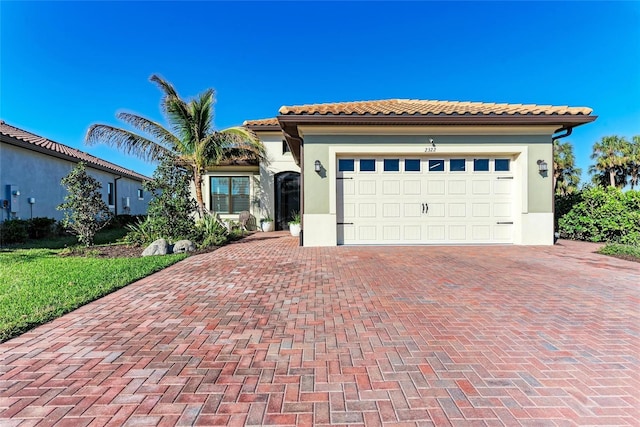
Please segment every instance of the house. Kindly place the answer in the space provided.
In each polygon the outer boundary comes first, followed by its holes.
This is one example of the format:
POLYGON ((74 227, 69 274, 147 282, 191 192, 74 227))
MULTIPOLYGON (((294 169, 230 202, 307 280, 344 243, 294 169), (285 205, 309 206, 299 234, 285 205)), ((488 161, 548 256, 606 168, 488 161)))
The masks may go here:
POLYGON ((142 183, 149 178, 81 151, 31 133, 0 120, 0 221, 12 218, 48 217, 60 220, 64 213, 55 208, 63 202, 68 191, 59 183, 80 161, 84 162, 88 173, 101 183, 104 199, 113 214, 145 214, 150 195, 144 192, 142 183))
POLYGON ((302 246, 330 246, 346 244, 492 244, 553 245, 553 140, 568 136, 574 127, 594 121, 591 108, 559 106, 393 99, 388 100, 305 105, 280 108, 278 118, 244 122, 267 145, 267 161, 248 170, 227 166, 226 170, 209 172, 211 201, 227 196, 229 205, 241 195, 244 207, 259 217, 274 216, 282 229, 290 210, 301 211, 303 221, 302 246), (234 184, 234 178, 245 177, 234 184))

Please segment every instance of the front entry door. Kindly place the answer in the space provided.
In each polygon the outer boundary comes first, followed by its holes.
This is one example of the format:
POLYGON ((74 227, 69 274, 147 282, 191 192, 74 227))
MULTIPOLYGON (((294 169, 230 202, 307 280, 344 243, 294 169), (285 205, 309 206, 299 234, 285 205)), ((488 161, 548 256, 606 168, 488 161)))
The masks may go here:
POLYGON ((292 218, 293 214, 300 211, 300 174, 296 172, 283 172, 275 175, 275 221, 277 230, 284 230, 288 229, 288 223, 292 218))

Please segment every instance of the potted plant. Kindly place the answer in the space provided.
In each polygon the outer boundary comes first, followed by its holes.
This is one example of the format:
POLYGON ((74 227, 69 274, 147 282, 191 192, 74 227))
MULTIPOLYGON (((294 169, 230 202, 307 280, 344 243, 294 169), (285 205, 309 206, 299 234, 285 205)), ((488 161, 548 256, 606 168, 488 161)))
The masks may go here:
POLYGON ((299 212, 293 212, 292 218, 289 222, 289 226, 291 235, 295 237, 299 236, 300 235, 301 227, 301 216, 299 212))
POLYGON ((274 220, 268 215, 262 219, 261 222, 261 228, 263 232, 270 232, 274 230, 274 220))

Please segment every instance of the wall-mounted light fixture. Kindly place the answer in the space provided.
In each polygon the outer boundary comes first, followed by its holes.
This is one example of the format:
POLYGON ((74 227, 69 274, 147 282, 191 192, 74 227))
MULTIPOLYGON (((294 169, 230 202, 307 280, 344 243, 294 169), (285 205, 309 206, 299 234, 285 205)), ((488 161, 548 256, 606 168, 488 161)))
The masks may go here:
POLYGON ((314 169, 316 173, 320 173, 322 169, 322 165, 320 161, 319 160, 315 160, 314 165, 314 169))
POLYGON ((539 170, 539 171, 541 174, 545 174, 548 170, 548 166, 546 162, 543 160, 538 160, 537 163, 539 170))
POLYGON ((20 194, 21 194, 19 190, 15 190, 11 193, 15 196, 20 196, 20 194))
POLYGON ((433 147, 435 147, 435 143, 434 139, 430 138, 429 137, 429 141, 433 147))
POLYGON ((36 203, 36 199, 32 197, 30 198, 28 198, 28 203, 30 204, 34 204, 36 203))

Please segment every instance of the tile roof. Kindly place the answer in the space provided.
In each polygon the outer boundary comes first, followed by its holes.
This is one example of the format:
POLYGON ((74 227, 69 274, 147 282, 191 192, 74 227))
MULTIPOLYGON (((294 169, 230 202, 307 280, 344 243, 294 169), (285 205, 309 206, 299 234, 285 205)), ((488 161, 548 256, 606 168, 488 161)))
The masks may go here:
POLYGON ((247 127, 255 129, 255 128, 259 128, 276 127, 280 128, 279 122, 278 122, 277 118, 267 118, 269 119, 252 120, 248 120, 244 121, 243 125, 247 127))
MULTIPOLYGON (((84 152, 42 137, 8 124, 0 119, 0 135, 9 137, 22 142, 21 146, 25 148, 77 162, 82 161, 89 165, 99 169, 104 170, 138 180, 149 180, 149 178, 134 171, 122 167, 84 152)), ((11 142, 4 139, 3 137, 3 142, 11 142)))
POLYGON ((314 104, 295 106, 282 106, 278 112, 282 115, 375 115, 379 116, 408 115, 420 116, 431 115, 447 116, 472 115, 560 115, 589 115, 593 110, 586 107, 553 106, 547 105, 468 102, 406 99, 390 99, 385 100, 314 104))

